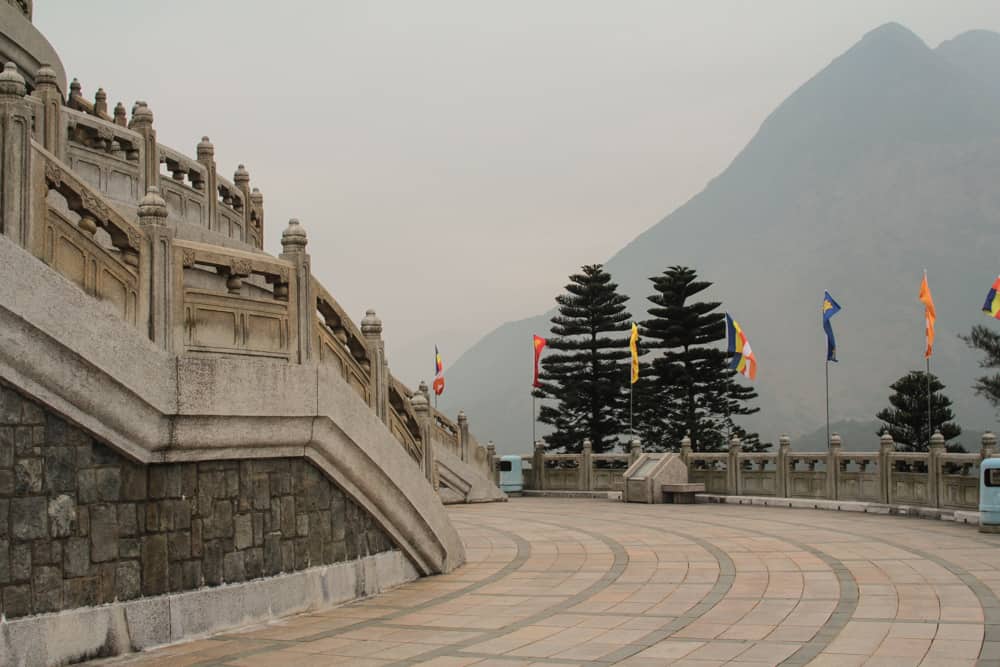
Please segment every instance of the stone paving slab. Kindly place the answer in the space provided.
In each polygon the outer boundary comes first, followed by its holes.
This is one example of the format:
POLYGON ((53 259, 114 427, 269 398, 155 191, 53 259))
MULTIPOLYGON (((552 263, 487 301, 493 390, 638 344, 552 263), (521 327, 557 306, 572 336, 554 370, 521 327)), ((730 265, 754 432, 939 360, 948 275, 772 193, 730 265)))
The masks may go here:
POLYGON ((277 665, 423 665, 431 667, 561 665, 687 665, 691 667, 793 665, 936 667, 1000 665, 1000 535, 986 535, 952 523, 883 515, 741 505, 635 505, 600 499, 517 498, 506 504, 454 506, 448 509, 467 547, 468 564, 451 574, 419 580, 365 601, 283 619, 202 640, 100 662, 104 665, 227 667, 277 665))

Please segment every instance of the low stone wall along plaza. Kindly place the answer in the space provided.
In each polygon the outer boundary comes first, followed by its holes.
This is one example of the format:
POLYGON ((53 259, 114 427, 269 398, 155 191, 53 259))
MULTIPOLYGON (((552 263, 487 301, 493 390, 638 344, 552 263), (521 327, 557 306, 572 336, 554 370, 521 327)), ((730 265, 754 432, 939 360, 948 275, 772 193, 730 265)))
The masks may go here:
POLYGON ((0 383, 0 611, 7 619, 218 585, 353 560, 395 549, 384 532, 364 511, 305 459, 271 459, 142 465, 130 461, 12 389, 0 383))

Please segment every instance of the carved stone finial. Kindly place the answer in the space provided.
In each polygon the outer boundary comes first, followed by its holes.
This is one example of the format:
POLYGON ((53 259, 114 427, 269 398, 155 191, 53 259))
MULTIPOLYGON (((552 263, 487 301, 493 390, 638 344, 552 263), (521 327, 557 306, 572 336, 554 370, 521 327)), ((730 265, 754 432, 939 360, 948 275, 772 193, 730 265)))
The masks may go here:
POLYGON ((690 438, 689 434, 685 434, 681 441, 681 448, 690 450, 692 446, 692 442, 690 438))
POLYGON ((203 136, 201 140, 197 145, 196 150, 198 161, 202 161, 211 160, 214 156, 214 146, 211 142, 208 136, 203 136))
POLYGON ((107 94, 104 89, 99 87, 95 95, 94 110, 98 115, 107 113, 107 94))
POLYGON ((834 432, 830 437, 829 447, 841 447, 842 443, 842 440, 840 435, 834 432))
POLYGON ((0 74, 0 96, 15 97, 23 98, 27 93, 25 81, 18 71, 16 65, 12 62, 7 62, 4 66, 3 70, 0 74))
POLYGON ((300 224, 298 219, 293 218, 289 220, 288 225, 282 233, 281 242, 284 253, 304 252, 308 242, 306 231, 300 224))
POLYGON ((986 431, 983 435, 981 439, 981 447, 985 450, 989 449, 994 452, 997 445, 997 439, 995 435, 990 431, 986 431))
POLYGON ((467 416, 464 410, 460 410, 457 416, 457 421, 460 425, 467 422, 468 420, 467 416))
POLYGON ((887 431, 880 436, 880 447, 887 448, 894 448, 894 441, 892 436, 887 431))
POLYGON ((132 120, 129 127, 151 126, 154 120, 153 113, 145 101, 136 101, 132 109, 132 120))
POLYGON ((138 208, 138 213, 140 225, 164 225, 168 214, 166 203, 159 193, 159 189, 154 186, 150 186, 147 190, 146 194, 141 201, 138 208))
POLYGON ((635 453, 641 452, 641 440, 637 437, 633 437, 629 443, 629 447, 631 452, 637 452, 635 453))
POLYGON ((429 404, 426 396, 418 390, 410 399, 413 409, 419 414, 424 414, 428 412, 429 408, 429 404))
POLYGON ((54 88, 58 88, 58 82, 55 70, 49 64, 42 64, 35 75, 36 89, 42 89, 50 86, 54 88))
POLYGON ((945 446, 945 440, 943 436, 940 431, 936 431, 930 438, 930 448, 939 448, 943 449, 945 446))
POLYGON ((75 76, 70 83, 70 91, 69 98, 71 99, 82 96, 82 86, 78 79, 75 76))
POLYGON ((534 449, 537 450, 544 450, 545 448, 545 443, 544 439, 537 439, 534 444, 534 449))
POLYGON ((731 438, 729 442, 729 446, 730 450, 740 451, 741 447, 741 441, 739 437, 734 434, 731 438))
POLYGON ((252 203, 257 204, 262 204, 263 200, 263 195, 258 188, 254 187, 250 194, 250 199, 252 203))
POLYGON ((243 184, 249 185, 250 178, 250 174, 243 164, 239 164, 234 174, 233 179, 234 184, 239 187, 243 184))
POLYGON ((113 111, 113 115, 114 123, 120 126, 127 126, 127 114, 126 109, 123 103, 119 101, 116 105, 113 111))
POLYGON ((425 398, 429 396, 429 389, 427 383, 423 380, 421 380, 418 385, 418 392, 426 397, 425 398))
POLYGON ((377 315, 375 309, 368 309, 364 317, 361 322, 361 328, 363 335, 371 337, 377 337, 381 335, 383 329, 381 320, 377 315))
POLYGON ((779 448, 786 448, 790 447, 790 438, 786 434, 782 434, 779 438, 779 448))
POLYGON ((592 442, 589 438, 585 438, 582 444, 582 448, 584 452, 588 451, 592 451, 592 442))

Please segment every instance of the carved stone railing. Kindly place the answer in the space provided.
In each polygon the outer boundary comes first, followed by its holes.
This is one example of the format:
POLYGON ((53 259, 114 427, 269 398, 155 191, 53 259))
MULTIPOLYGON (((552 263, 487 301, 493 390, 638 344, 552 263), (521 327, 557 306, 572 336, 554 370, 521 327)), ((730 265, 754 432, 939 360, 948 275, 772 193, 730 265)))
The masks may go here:
MULTIPOLYGON (((156 142, 152 113, 145 102, 136 102, 129 120, 121 103, 109 115, 106 94, 100 89, 92 102, 84 99, 79 82, 73 82, 68 100, 63 100, 50 68, 40 67, 32 95, 13 64, 0 73, 0 214, 0 231, 91 295, 112 306, 116 313, 167 352, 184 355, 274 358, 296 364, 327 364, 367 404, 436 487, 435 446, 487 475, 492 457, 470 436, 464 413, 453 422, 430 406, 425 385, 413 393, 389 374, 378 317, 370 310, 359 327, 312 274, 305 230, 293 219, 282 235, 282 253, 275 258, 260 251, 263 229, 263 200, 259 191, 250 187, 249 172, 240 164, 230 182, 217 173, 213 146, 206 136, 198 143, 195 160, 156 142)), ((469 470, 452 460, 451 472, 469 470)))
POLYGON ((137 326, 145 314, 140 297, 140 255, 142 244, 140 230, 109 206, 95 189, 71 170, 67 169, 45 150, 35 144, 32 149, 32 159, 38 176, 34 182, 35 215, 28 244, 33 254, 75 283, 86 292, 111 305, 123 320, 137 326))
MULTIPOLYGON (((594 454, 591 442, 585 439, 580 453, 570 454, 546 454, 543 440, 536 441, 531 464, 531 473, 525 477, 525 488, 534 490, 551 491, 588 491, 602 492, 621 491, 623 487, 623 474, 629 465, 637 459, 641 453, 640 442, 636 439, 630 443, 630 453, 606 453, 594 454)), ((490 463, 495 474, 497 466, 495 460, 490 463)), ((492 443, 488 449, 492 451, 492 443)))
POLYGON ((174 294, 180 297, 175 299, 174 326, 174 340, 183 342, 183 351, 249 356, 273 357, 288 360, 293 358, 297 344, 297 321, 290 311, 289 293, 295 293, 294 265, 263 255, 185 241, 175 240, 173 244, 173 274, 175 278, 174 294))
POLYGON ((707 493, 853 501, 962 510, 978 509, 979 475, 980 460, 996 454, 996 439, 991 432, 983 436, 980 453, 946 453, 941 435, 934 434, 929 452, 895 452, 895 444, 890 436, 881 436, 879 451, 861 452, 843 452, 841 438, 834 433, 827 452, 791 452, 789 438, 782 436, 777 452, 744 453, 738 440, 732 440, 729 453, 695 453, 682 446, 681 451, 688 468, 690 481, 705 483, 707 493))

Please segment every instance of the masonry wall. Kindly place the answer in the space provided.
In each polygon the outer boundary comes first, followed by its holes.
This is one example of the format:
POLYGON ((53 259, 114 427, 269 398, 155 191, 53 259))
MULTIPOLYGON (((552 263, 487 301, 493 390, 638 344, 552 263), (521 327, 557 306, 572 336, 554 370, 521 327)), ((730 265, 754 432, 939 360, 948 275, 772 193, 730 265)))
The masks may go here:
POLYGON ((0 611, 8 618, 217 585, 350 560, 394 549, 385 532, 356 504, 306 460, 292 458, 144 465, 132 462, 0 382, 0 611))

